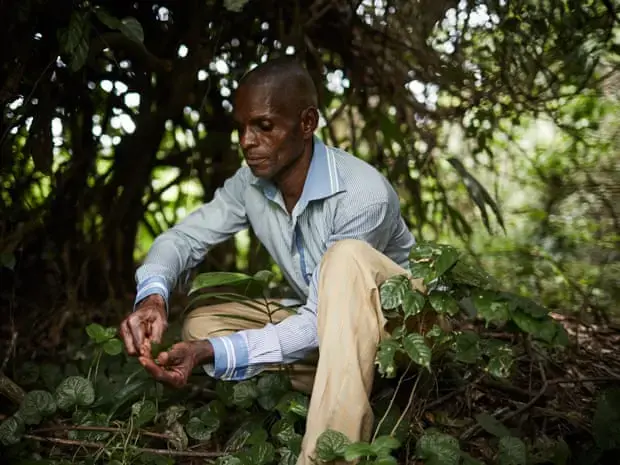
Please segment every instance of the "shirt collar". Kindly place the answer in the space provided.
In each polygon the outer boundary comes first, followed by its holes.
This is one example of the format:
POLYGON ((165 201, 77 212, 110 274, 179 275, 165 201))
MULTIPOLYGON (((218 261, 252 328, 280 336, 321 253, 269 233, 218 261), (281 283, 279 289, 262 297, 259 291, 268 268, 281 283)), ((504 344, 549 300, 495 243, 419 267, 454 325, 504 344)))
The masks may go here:
MULTIPOLYGON (((299 204, 306 204, 311 201, 324 199, 336 194, 345 190, 343 181, 337 167, 334 154, 317 136, 313 136, 313 153, 301 198, 299 204)), ((276 185, 268 181, 257 177, 253 182, 256 186, 260 187, 265 195, 272 201, 276 195, 277 191, 276 185)))

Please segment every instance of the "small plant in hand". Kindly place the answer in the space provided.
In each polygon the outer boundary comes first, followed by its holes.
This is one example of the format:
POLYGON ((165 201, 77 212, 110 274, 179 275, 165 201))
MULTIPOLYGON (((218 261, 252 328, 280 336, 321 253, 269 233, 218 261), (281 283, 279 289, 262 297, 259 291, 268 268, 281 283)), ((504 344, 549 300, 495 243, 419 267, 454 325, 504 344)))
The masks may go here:
MULTIPOLYGON (((380 286, 381 301, 392 335, 380 343, 375 361, 379 374, 390 386, 388 397, 377 394, 373 399, 376 421, 371 441, 353 443, 338 431, 325 431, 317 443, 318 461, 358 460, 363 464, 389 465, 417 459, 427 465, 493 463, 511 465, 586 463, 574 456, 559 434, 550 436, 553 423, 565 429, 571 424, 547 416, 543 431, 536 416, 527 416, 528 409, 543 399, 550 384, 559 389, 567 378, 549 379, 551 361, 567 350, 568 334, 543 308, 527 298, 502 290, 494 280, 451 246, 421 242, 411 251, 410 274, 423 280, 426 292, 417 291, 408 276, 393 276, 380 286), (422 320, 435 323, 421 330, 409 323, 422 320), (528 396, 520 403, 514 403, 515 392, 528 396)), ((15 378, 28 392, 18 409, 0 423, 0 437, 10 463, 20 464, 50 456, 50 463, 177 463, 198 458, 221 465, 260 464, 295 464, 301 446, 309 398, 292 390, 286 372, 265 374, 242 382, 213 381, 197 367, 209 353, 209 345, 161 342, 167 323, 164 303, 154 296, 134 317, 127 320, 117 336, 116 330, 91 323, 82 334, 88 339, 73 353, 73 361, 64 365, 25 363, 15 378), (120 337, 125 340, 128 353, 123 352, 120 337)), ((612 388, 598 393, 594 402, 585 402, 570 415, 587 415, 592 424, 592 436, 583 448, 591 458, 620 447, 616 432, 620 430, 620 391, 612 388)), ((274 276, 265 270, 253 276, 236 273, 208 273, 197 276, 190 292, 194 305, 204 299, 241 300, 249 283, 266 287, 274 276), (201 290, 223 285, 238 286, 240 292, 206 293, 201 290)))

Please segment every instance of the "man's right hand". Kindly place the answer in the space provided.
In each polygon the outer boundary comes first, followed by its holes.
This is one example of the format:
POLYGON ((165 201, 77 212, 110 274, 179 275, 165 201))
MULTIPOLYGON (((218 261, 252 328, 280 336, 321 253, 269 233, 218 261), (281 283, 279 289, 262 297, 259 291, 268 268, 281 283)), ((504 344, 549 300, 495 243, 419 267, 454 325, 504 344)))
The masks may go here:
POLYGON ((164 332, 168 326, 167 319, 165 302, 162 296, 154 294, 146 298, 141 302, 135 312, 131 313, 120 325, 120 333, 129 355, 137 356, 146 356, 150 357, 152 343, 160 343, 164 332))

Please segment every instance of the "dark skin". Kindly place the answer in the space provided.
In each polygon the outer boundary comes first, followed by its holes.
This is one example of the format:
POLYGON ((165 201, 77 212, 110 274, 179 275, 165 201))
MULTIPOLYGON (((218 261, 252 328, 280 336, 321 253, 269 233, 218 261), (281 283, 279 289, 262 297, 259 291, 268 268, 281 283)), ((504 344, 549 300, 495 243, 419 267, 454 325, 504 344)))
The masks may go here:
MULTIPOLYGON (((274 76, 257 83, 245 83, 240 86, 235 96, 234 117, 239 133, 239 141, 247 164, 255 176, 273 182, 281 192, 289 215, 301 196, 311 160, 313 148, 313 134, 317 127, 319 115, 312 98, 291 101, 290 97, 282 90, 286 85, 286 76, 274 76)), ((154 379, 175 387, 181 387, 186 384, 193 369, 197 366, 214 361, 213 346, 207 341, 194 341, 177 343, 154 359, 151 354, 151 343, 159 343, 168 325, 164 299, 158 295, 152 295, 143 300, 135 311, 121 323, 120 333, 129 355, 135 356, 154 379)))

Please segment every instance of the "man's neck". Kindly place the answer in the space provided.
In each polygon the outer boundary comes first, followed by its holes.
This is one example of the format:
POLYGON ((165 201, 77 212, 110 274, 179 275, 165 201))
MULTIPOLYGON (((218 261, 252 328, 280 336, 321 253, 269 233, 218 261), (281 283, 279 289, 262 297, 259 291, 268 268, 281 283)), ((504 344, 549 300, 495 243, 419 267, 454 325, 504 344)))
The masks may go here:
POLYGON ((302 194, 312 158, 313 148, 313 144, 311 140, 304 149, 303 155, 284 171, 278 179, 274 179, 274 182, 279 189, 283 197, 287 211, 290 214, 297 203, 302 194))

